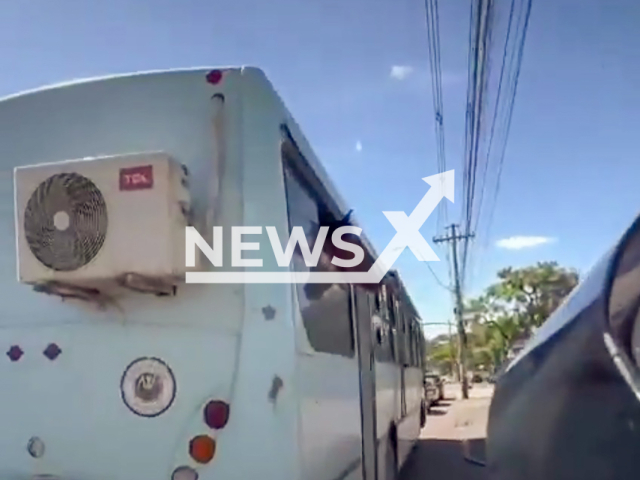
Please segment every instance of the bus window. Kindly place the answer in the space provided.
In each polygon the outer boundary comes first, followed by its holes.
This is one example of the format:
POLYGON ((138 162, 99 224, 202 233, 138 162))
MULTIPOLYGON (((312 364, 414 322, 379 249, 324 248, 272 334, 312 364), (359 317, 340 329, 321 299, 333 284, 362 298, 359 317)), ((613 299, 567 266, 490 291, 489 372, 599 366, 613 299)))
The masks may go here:
POLYGON ((397 325, 396 318, 396 314, 395 301, 394 296, 391 290, 387 290, 384 286, 385 295, 387 302, 388 319, 392 327, 394 327, 397 325))
MULTIPOLYGON (((297 294, 303 322, 310 345, 315 351, 351 357, 355 356, 355 350, 350 310, 351 311, 349 284, 296 284, 297 294)), ((289 221, 289 233, 294 226, 302 226, 311 250, 317 233, 320 212, 327 216, 327 210, 289 168, 284 166, 285 183, 289 221)), ((299 246, 297 246, 292 261, 293 268, 297 271, 308 271, 309 267, 305 265, 299 246)), ((321 258, 316 271, 323 271, 325 262, 330 262, 330 258, 321 258)), ((326 257, 324 250, 322 256, 326 257)))
POLYGON ((417 344, 417 331, 415 326, 412 321, 411 326, 411 335, 412 365, 415 367, 419 367, 418 351, 417 344))
POLYGON ((374 355, 376 360, 380 362, 390 363, 394 363, 394 338, 391 325, 387 318, 388 313, 385 308, 386 304, 384 300, 384 293, 381 288, 376 294, 374 300, 374 315, 378 318, 374 326, 375 342, 374 355))

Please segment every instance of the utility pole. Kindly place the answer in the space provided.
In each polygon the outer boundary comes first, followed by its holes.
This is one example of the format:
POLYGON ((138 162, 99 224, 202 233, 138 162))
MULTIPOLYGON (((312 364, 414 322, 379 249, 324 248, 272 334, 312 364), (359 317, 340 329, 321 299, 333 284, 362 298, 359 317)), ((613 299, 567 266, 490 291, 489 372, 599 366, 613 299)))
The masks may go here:
POLYGON ((447 236, 433 238, 434 243, 450 242, 451 246, 452 254, 454 278, 455 310, 457 325, 459 343, 458 356, 458 365, 462 391, 462 399, 468 399, 468 382, 466 368, 467 346, 467 340, 465 327, 463 317, 463 306, 460 274, 457 255, 457 244, 458 240, 473 238, 474 234, 457 234, 457 225, 453 224, 449 227, 451 233, 447 236))
POLYGON ((456 348, 456 344, 453 339, 452 330, 452 322, 450 319, 448 322, 448 330, 449 346, 451 365, 451 372, 458 381, 460 381, 460 371, 457 366, 458 364, 455 353, 456 348), (453 373, 455 368, 455 374, 453 373))

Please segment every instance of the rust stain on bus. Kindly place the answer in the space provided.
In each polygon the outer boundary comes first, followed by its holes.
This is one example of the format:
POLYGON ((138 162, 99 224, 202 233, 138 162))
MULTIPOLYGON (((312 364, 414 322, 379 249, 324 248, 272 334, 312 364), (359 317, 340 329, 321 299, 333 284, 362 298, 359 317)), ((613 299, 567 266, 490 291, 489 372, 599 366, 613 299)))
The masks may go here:
POLYGON ((275 404, 279 392, 282 388, 284 384, 282 379, 278 376, 276 374, 273 378, 271 387, 268 394, 269 401, 275 404))

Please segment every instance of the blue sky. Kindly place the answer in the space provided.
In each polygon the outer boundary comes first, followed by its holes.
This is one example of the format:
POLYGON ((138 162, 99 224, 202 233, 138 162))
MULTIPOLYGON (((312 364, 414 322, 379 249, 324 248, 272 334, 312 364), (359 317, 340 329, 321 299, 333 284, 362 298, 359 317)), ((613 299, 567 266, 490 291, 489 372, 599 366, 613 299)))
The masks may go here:
MULTIPOLYGON (((136 0, 100 2, 81 0, 0 0, 0 96, 72 78, 149 69, 213 65, 253 64, 265 69, 377 247, 382 250, 394 233, 382 210, 412 210, 428 188, 419 178, 437 173, 424 4, 413 0, 270 0, 136 0)), ((640 128, 640 5, 632 0, 535 0, 533 9, 498 203, 489 237, 478 238, 470 283, 471 294, 487 286, 500 266, 525 265, 541 260, 555 260, 584 272, 633 220, 640 204, 640 153, 637 146, 640 128), (497 247, 498 240, 516 236, 544 237, 553 240, 531 248, 511 249, 497 247)), ((448 165, 462 178, 469 0, 440 1, 442 64, 448 165)), ((406 250, 397 264, 426 322, 444 322, 451 317, 451 295, 437 284, 429 270, 406 250)), ((428 239, 438 232, 433 218, 421 230, 428 239)), ((431 265, 441 279, 447 280, 447 266, 444 262, 431 265)), ((499 16, 507 15, 508 1, 498 0, 499 16)), ((457 218, 462 197, 459 187, 452 217, 457 218)), ((426 326, 429 336, 447 327, 426 326)))

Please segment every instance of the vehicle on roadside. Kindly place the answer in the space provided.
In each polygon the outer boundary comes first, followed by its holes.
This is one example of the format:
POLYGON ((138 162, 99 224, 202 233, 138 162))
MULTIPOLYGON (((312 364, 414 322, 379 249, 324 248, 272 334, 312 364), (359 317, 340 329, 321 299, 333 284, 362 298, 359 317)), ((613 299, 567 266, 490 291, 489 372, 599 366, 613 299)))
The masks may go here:
POLYGON ((425 377, 425 396, 427 407, 427 412, 430 412, 432 406, 436 405, 439 400, 439 391, 438 387, 434 378, 429 377, 425 377))
POLYGON ((444 399, 444 387, 445 383, 443 377, 436 373, 431 372, 425 374, 425 379, 432 383, 435 389, 435 399, 434 403, 436 404, 444 399))
POLYGON ((487 465, 494 480, 533 479, 557 480, 571 478, 586 480, 624 479, 637 476, 640 446, 640 313, 640 217, 638 217, 620 239, 600 260, 563 303, 546 321, 498 377, 490 409, 487 436, 487 465))
MULTIPOLYGON (((0 99, 0 113, 2 257, 0 277, 4 311, 0 318, 2 396, 0 400, 0 479, 226 480, 263 478, 269 480, 394 480, 416 442, 427 415, 423 379, 424 341, 419 316, 399 276, 391 271, 380 284, 253 282, 187 283, 188 274, 261 274, 322 271, 332 268, 331 241, 315 249, 322 260, 310 268, 301 260, 300 245, 293 244, 293 263, 283 265, 272 255, 257 261, 257 254, 273 253, 270 228, 282 239, 298 231, 315 242, 319 228, 343 223, 351 211, 336 190, 299 127, 263 72, 254 67, 158 71, 85 80, 40 89, 0 99), (195 271, 185 260, 185 233, 198 226, 202 241, 190 253, 202 263, 195 271), (221 230, 252 237, 240 243, 256 257, 214 239, 221 230)), ((366 259, 378 256, 364 236, 360 235, 366 259)))

